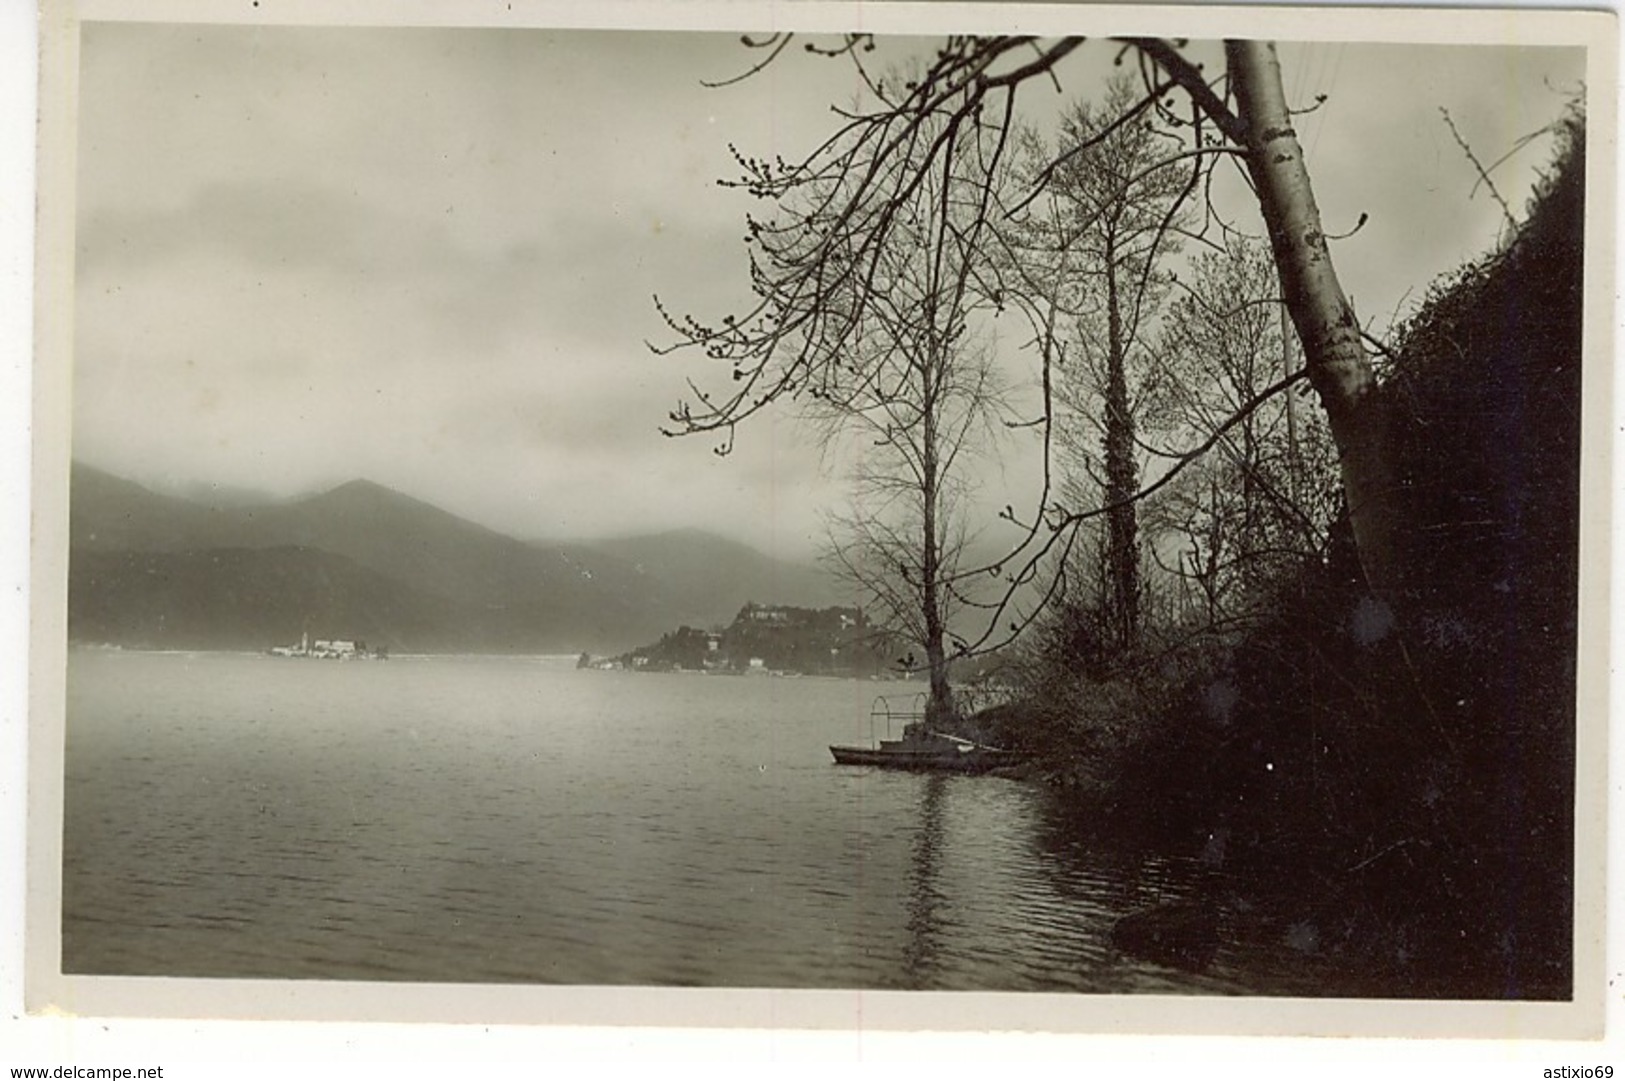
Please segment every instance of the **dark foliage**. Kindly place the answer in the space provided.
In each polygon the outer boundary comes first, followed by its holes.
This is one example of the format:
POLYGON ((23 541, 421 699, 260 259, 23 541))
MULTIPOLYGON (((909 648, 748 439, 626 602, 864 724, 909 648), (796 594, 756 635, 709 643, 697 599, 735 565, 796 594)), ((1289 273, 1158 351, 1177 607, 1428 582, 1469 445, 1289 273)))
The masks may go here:
POLYGON ((1351 973, 1350 985, 1394 996, 1565 998, 1570 995, 1584 207, 1584 117, 1563 124, 1560 158, 1533 201, 1528 220, 1506 247, 1443 280, 1399 335, 1381 390, 1404 497, 1409 591, 1396 611, 1364 593, 1344 517, 1328 557, 1279 582, 1266 615, 1243 634, 1219 635, 1139 660, 1108 683, 1078 681, 1061 696, 1051 687, 1017 719, 1050 754, 1051 768, 1105 814, 1142 823, 1142 833, 1178 839, 1288 910, 1291 923, 1351 973))
POLYGON ((1388 382, 1409 518, 1416 523, 1406 555, 1420 584, 1405 631, 1421 676, 1422 706, 1439 730, 1438 771, 1449 786, 1431 822, 1441 842, 1434 864, 1455 910, 1448 914, 1481 941, 1487 991, 1514 995, 1536 986, 1566 991, 1571 922, 1583 294, 1584 118, 1572 115, 1564 125, 1564 157, 1538 194, 1527 223, 1510 245, 1433 298, 1404 336, 1400 365, 1388 382))

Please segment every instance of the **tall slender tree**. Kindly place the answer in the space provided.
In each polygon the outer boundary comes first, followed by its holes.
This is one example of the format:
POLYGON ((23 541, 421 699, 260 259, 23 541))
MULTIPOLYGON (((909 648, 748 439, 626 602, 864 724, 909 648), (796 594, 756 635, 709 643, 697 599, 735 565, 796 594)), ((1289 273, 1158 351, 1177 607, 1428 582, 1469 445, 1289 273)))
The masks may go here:
MULTIPOLYGON (((1077 421, 1063 425, 1061 443, 1106 511, 1101 550, 1102 614, 1111 650, 1131 650, 1139 640, 1141 609, 1140 550, 1136 494, 1140 473, 1135 431, 1135 407, 1144 359, 1144 336, 1168 280, 1158 265, 1179 247, 1179 202, 1194 173, 1155 166, 1179 147, 1177 137, 1148 122, 1113 125, 1135 102, 1134 86, 1126 75, 1112 79, 1100 104, 1080 100, 1064 115, 1058 139, 1060 147, 1085 146, 1083 152, 1067 155, 1050 177, 1049 220, 1029 224, 1053 239, 1054 250, 1065 250, 1075 298, 1072 314, 1079 346, 1072 364, 1060 370, 1058 401, 1077 421), (1084 439, 1087 432, 1098 433, 1098 459, 1084 439)), ((1055 150, 1040 143, 1028 147, 1036 156, 1033 173, 1057 159, 1055 150)))
POLYGON ((975 341, 973 323, 983 303, 973 285, 979 249, 963 245, 961 229, 975 205, 975 189, 949 171, 929 176, 901 211, 889 242, 877 251, 863 298, 851 297, 855 324, 841 378, 827 378, 805 394, 802 412, 829 451, 853 451, 854 512, 833 519, 829 559, 839 574, 863 592, 878 622, 921 650, 928 681, 926 723, 941 724, 955 713, 950 677, 949 625, 971 576, 961 562, 966 534, 963 468, 991 443, 1003 400, 992 350, 975 341))
POLYGON ((930 683, 925 719, 930 726, 943 723, 957 713, 949 673, 955 654, 949 643, 954 616, 966 603, 976 575, 964 563, 968 523, 966 466, 994 441, 1001 403, 1000 382, 990 349, 932 340, 937 336, 900 333, 869 345, 883 354, 865 365, 882 377, 856 393, 835 397, 818 396, 804 411, 829 447, 854 449, 852 511, 832 517, 826 560, 840 577, 859 589, 874 621, 924 655, 904 666, 923 669, 930 683))

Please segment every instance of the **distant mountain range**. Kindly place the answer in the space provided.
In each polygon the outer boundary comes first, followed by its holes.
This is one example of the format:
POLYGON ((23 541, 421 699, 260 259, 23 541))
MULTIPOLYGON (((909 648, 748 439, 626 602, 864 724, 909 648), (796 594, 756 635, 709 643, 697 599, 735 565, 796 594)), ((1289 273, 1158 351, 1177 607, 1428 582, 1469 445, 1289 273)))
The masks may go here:
POLYGON ((153 491, 78 462, 72 470, 69 629, 72 640, 143 648, 256 649, 295 642, 307 631, 312 638, 358 638, 394 651, 619 652, 677 626, 726 624, 747 601, 824 607, 842 600, 832 580, 816 567, 777 560, 741 544, 697 530, 588 542, 526 541, 507 536, 380 485, 359 480, 307 498, 276 502, 207 504, 153 491))

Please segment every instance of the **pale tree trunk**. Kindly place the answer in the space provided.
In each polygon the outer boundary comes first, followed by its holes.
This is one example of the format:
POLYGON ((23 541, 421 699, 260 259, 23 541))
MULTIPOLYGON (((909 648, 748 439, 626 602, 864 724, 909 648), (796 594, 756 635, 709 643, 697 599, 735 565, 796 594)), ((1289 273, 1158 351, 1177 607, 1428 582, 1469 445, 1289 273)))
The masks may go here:
MULTIPOLYGON (((922 594, 922 613, 924 618, 925 640, 923 644, 928 668, 929 688, 925 718, 927 724, 932 726, 949 721, 953 714, 952 699, 948 676, 948 663, 944 644, 945 630, 943 626, 939 578, 941 571, 940 551, 936 536, 936 494, 933 489, 927 496, 924 520, 924 547, 922 594)), ((928 466, 933 474, 935 463, 928 458, 928 466)))
POLYGON ((1231 41, 1226 43, 1228 70, 1247 138, 1247 161, 1269 234, 1286 302, 1303 347, 1310 380, 1324 406, 1339 453, 1341 474, 1360 562, 1372 594, 1393 605, 1404 587, 1399 545, 1400 508, 1388 442, 1388 424, 1354 313, 1341 287, 1328 249, 1306 165, 1286 104, 1275 46, 1269 42, 1231 41))
POLYGON ((940 389, 935 378, 934 362, 928 362, 922 374, 923 427, 921 470, 923 503, 922 526, 922 571, 921 598, 929 687, 925 715, 926 724, 933 727, 951 720, 953 711, 947 659, 944 645, 945 629, 942 618, 941 575, 941 550, 938 539, 938 517, 942 480, 939 471, 936 397, 940 389))

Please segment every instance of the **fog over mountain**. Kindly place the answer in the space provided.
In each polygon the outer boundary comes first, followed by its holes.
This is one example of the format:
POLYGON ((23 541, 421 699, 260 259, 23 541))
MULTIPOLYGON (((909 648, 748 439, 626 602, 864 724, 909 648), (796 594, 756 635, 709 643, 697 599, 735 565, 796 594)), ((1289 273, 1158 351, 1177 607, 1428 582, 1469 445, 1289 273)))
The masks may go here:
POLYGON ((527 541, 509 537, 372 482, 357 480, 306 498, 248 505, 201 503, 157 493, 90 466, 75 465, 71 493, 70 635, 77 641, 166 648, 263 648, 311 636, 357 638, 395 650, 533 652, 622 650, 680 624, 707 625, 725 622, 747 601, 818 605, 835 603, 839 592, 819 568, 771 559, 747 546, 694 530, 593 542, 527 541))

